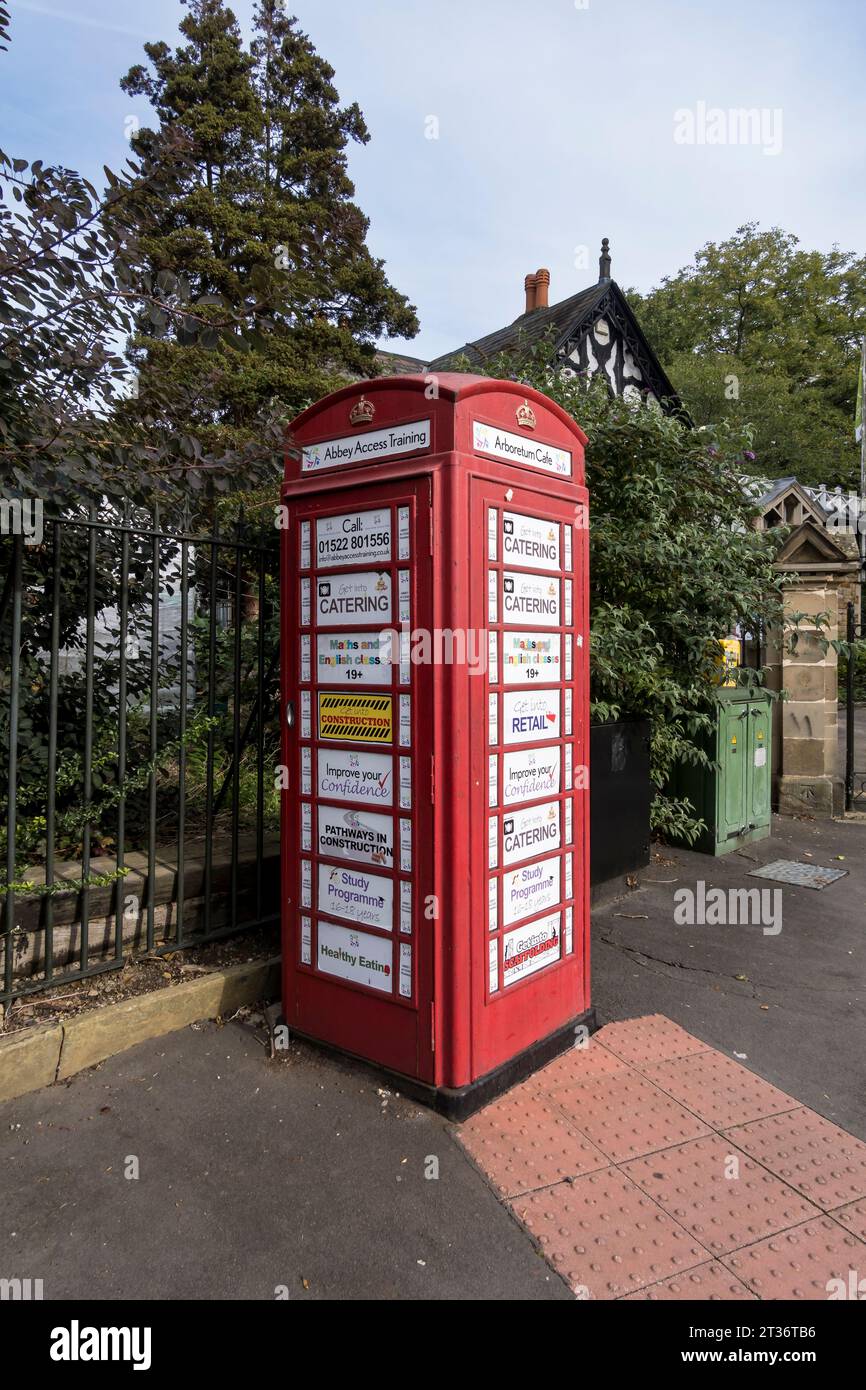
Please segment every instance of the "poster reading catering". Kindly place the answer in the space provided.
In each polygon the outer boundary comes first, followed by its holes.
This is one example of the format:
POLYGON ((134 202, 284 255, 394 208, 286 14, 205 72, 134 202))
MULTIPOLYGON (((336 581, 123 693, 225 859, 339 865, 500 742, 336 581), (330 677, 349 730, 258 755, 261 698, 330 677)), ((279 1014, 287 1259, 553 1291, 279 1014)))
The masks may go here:
POLYGON ((560 848, 560 817, 558 800, 544 804, 515 811, 503 819, 503 863, 507 865, 529 858, 535 855, 560 848))
POLYGON ((391 582, 387 572, 362 572, 335 575, 316 581, 316 608, 317 626, 322 627, 339 626, 347 622, 362 622, 371 619, 385 623, 391 623, 391 582))
POLYGON ((503 575, 503 621, 507 623, 530 622, 539 626, 560 626, 560 580, 540 575, 514 571, 505 571, 503 575))
POLYGON ((506 562, 528 568, 556 571, 560 569, 560 526, 550 521, 505 511, 503 515, 503 557, 506 562))

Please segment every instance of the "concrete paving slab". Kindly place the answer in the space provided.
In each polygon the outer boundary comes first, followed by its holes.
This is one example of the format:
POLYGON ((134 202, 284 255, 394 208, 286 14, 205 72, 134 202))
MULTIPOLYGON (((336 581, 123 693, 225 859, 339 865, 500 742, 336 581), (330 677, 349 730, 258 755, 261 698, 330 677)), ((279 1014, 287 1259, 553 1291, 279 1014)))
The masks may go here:
POLYGON ((572 1124, 576 1126, 612 1161, 620 1162, 710 1133, 708 1127, 699 1119, 634 1071, 628 1070, 588 1081, 583 1085, 562 1087, 549 1093, 572 1124))
POLYGON ((665 1092, 713 1127, 719 1129, 797 1108, 797 1101, 747 1070, 735 1061, 710 1049, 692 1055, 642 1067, 643 1074, 665 1092))
POLYGON ((514 1209, 529 1231, 539 1240, 543 1252, 579 1297, 592 1300, 615 1299, 707 1262, 707 1251, 621 1171, 611 1167, 515 1200, 514 1209))
POLYGON ((866 1144, 805 1108, 799 1107, 794 1111, 755 1123, 748 1123, 726 1131, 729 1141, 748 1154, 826 1211, 855 1199, 866 1197, 866 1144))
POLYGON ((579 1069, 575 1070, 570 1052, 559 1057, 532 1078, 539 1089, 548 1094, 576 1085, 581 1085, 594 1078, 625 1071, 626 1063, 607 1048, 599 1040, 600 1035, 596 1032, 581 1049, 581 1064, 579 1069))
POLYGON ((866 1246, 832 1219, 820 1217, 722 1258, 724 1266, 739 1278, 762 1300, 767 1300, 828 1301, 831 1281, 840 1280, 848 1287, 850 1270, 860 1271, 863 1267, 866 1246))
POLYGON ((622 1301, 756 1301, 758 1297, 718 1261, 712 1261, 686 1273, 650 1286, 625 1297, 622 1301))
POLYGON ((862 1240, 866 1241, 866 1201, 858 1201, 833 1210, 831 1214, 835 1220, 862 1240))
POLYGON ((608 1166, 609 1159, 586 1138, 569 1125, 563 1113, 543 1096, 534 1094, 531 1087, 518 1087, 515 1091, 486 1107, 461 1127, 461 1142, 497 1189, 507 1196, 513 1196, 608 1166))
POLYGON ((630 1020, 626 1023, 609 1023, 597 1037, 598 1043, 627 1063, 640 1069, 644 1065, 674 1060, 707 1050, 707 1045, 661 1014, 648 1017, 630 1020))
POLYGON ((703 1245, 718 1256, 820 1215, 820 1211, 792 1188, 757 1164, 732 1152, 732 1145, 720 1136, 713 1135, 623 1165, 623 1171, 703 1245))

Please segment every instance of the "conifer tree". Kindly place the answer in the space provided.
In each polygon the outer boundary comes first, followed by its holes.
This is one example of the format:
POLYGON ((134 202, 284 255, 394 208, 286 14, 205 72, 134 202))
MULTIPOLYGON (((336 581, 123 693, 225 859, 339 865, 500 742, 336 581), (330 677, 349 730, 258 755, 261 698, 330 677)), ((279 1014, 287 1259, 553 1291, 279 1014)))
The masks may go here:
POLYGON ((235 447, 249 442, 263 411, 275 406, 287 416, 351 376, 375 374, 374 347, 380 335, 411 337, 418 330, 414 309, 388 282, 382 261, 374 258, 366 244, 368 222, 356 204, 346 162, 349 142, 367 143, 369 135, 358 104, 341 107, 332 69, 277 0, 256 0, 253 42, 246 48, 235 16, 222 0, 183 0, 187 10, 180 26, 183 42, 173 50, 165 41, 144 45, 148 63, 131 68, 120 84, 128 94, 148 96, 160 123, 134 136, 135 152, 147 165, 170 130, 180 127, 192 140, 196 155, 182 188, 160 208, 147 210, 157 229, 141 241, 149 270, 169 290, 225 323, 225 308, 244 319, 248 332, 216 327, 212 334, 185 335, 182 321, 155 315, 141 321, 129 353, 139 370, 138 398, 129 408, 156 421, 181 408, 207 443, 235 447))

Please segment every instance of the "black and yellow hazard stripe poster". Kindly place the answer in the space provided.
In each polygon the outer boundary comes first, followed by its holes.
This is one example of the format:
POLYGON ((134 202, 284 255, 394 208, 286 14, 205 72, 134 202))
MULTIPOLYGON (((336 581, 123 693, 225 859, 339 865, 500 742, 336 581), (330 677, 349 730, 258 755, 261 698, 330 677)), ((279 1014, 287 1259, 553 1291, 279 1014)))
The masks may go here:
POLYGON ((320 739, 381 744, 391 743, 393 736, 393 699, 392 695, 320 692, 318 696, 318 726, 320 739))

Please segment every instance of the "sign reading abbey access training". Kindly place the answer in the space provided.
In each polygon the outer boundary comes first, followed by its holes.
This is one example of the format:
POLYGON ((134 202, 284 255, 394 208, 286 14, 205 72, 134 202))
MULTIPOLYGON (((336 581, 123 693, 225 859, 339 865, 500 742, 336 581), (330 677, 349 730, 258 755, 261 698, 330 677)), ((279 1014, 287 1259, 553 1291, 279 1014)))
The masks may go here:
POLYGON ((302 470, 305 472, 378 460, 427 449, 430 443, 430 420, 426 419, 407 424, 335 438, 303 449, 302 454, 302 470))

